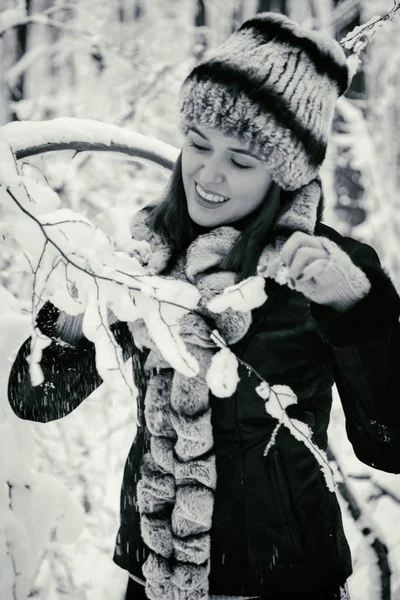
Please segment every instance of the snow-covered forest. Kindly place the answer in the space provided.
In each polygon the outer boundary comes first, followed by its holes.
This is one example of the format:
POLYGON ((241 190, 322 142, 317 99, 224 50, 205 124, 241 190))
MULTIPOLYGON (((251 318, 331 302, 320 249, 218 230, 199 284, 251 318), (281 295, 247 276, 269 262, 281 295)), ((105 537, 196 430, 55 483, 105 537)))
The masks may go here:
MULTIPOLYGON (((129 300, 135 295, 137 308, 150 324, 151 307, 166 298, 178 300, 183 308, 171 307, 163 314, 169 324, 196 305, 197 299, 190 288, 158 285, 139 270, 129 232, 130 217, 138 209, 161 198, 182 139, 178 127, 178 91, 183 78, 206 51, 223 42, 242 21, 263 10, 281 11, 295 20, 333 35, 360 60, 348 93, 338 103, 330 148, 322 171, 326 204, 325 221, 343 233, 373 245, 400 293, 400 5, 392 0, 105 0, 0 0, 0 485, 0 600, 123 600, 127 574, 112 563, 112 556, 119 515, 119 495, 124 463, 135 432, 135 394, 128 365, 107 336, 107 307, 123 321, 138 318, 129 300), (84 322, 84 334, 96 343, 99 372, 106 382, 69 416, 52 423, 34 423, 16 418, 7 401, 7 384, 10 367, 22 342, 33 333, 33 317, 48 298, 70 314, 78 314, 83 296, 87 304, 84 322), (101 287, 91 273, 101 273, 101 287), (78 296, 68 288, 73 280, 78 296)), ((400 600, 400 477, 369 468, 357 460, 345 435, 344 418, 336 398, 330 426, 330 466, 334 470, 347 533, 352 550, 354 573, 348 582, 352 600, 400 600)), ((190 374, 196 367, 171 329, 167 332, 152 321, 155 337, 175 359, 174 368, 190 374)), ((48 341, 35 334, 30 376, 40 382, 39 356, 48 341)), ((224 301, 235 302, 233 289, 224 301)))

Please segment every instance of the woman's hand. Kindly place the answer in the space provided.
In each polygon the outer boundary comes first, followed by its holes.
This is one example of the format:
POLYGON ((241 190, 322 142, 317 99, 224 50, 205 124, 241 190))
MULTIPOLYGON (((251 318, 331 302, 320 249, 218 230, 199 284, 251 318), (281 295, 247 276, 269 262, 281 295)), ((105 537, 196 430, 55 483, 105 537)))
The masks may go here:
POLYGON ((281 251, 281 258, 284 263, 289 269, 290 278, 295 282, 302 279, 309 279, 324 269, 329 258, 329 253, 322 243, 322 238, 309 235, 302 232, 295 232, 286 242, 281 251))
POLYGON ((354 264, 348 255, 333 242, 327 238, 313 236, 300 232, 295 232, 284 245, 280 254, 282 262, 288 267, 290 280, 295 290, 300 292, 310 300, 316 303, 329 306, 339 311, 343 312, 367 295, 370 289, 370 283, 363 271, 354 264))

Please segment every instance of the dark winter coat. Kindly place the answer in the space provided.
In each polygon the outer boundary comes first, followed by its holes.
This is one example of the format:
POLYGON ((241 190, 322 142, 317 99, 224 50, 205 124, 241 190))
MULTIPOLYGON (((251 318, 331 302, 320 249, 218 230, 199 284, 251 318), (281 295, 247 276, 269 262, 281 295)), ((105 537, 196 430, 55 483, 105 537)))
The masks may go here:
MULTIPOLYGON (((297 598, 308 591, 343 582, 351 574, 351 557, 344 535, 336 496, 328 490, 317 462, 307 448, 282 427, 268 456, 262 455, 276 423, 266 412, 262 401, 255 391, 258 381, 241 366, 238 388, 233 397, 222 399, 212 397, 212 416, 218 479, 211 534, 210 594, 250 595, 275 591, 280 599, 291 594, 297 598)), ((332 385, 336 382, 345 413, 347 434, 360 460, 378 469, 400 473, 400 426, 397 384, 397 364, 400 354, 399 299, 390 280, 382 270, 375 252, 368 246, 343 237, 325 225, 317 225, 316 234, 328 237, 338 244, 366 274, 372 284, 368 295, 345 313, 311 303, 301 294, 271 280, 266 280, 267 303, 253 311, 253 323, 246 336, 231 348, 239 358, 250 365, 270 384, 286 384, 298 395, 298 404, 287 409, 289 415, 305 422, 312 428, 314 440, 320 448, 326 448, 332 385)), ((23 419, 45 422, 63 417, 76 408, 101 382, 95 368, 93 345, 84 338, 75 349, 54 343, 43 351, 42 365, 46 383, 31 388, 25 356, 29 353, 30 340, 24 343, 11 370, 9 385, 9 399, 14 412, 23 419)), ((142 579, 141 567, 149 552, 140 537, 139 514, 134 500, 141 456, 149 445, 143 414, 143 401, 146 382, 143 367, 145 356, 136 349, 126 323, 116 323, 112 328, 127 358, 133 354, 134 376, 140 391, 138 401, 138 430, 126 463, 121 496, 121 523, 114 556, 115 563, 142 579)), ((50 334, 57 309, 48 304, 42 311, 39 319, 40 327, 50 334)))

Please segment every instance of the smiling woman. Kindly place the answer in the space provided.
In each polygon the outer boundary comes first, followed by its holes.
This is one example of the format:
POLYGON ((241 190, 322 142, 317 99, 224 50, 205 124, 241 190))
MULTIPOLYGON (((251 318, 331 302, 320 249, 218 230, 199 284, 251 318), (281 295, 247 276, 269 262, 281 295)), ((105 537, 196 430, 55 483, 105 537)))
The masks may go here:
MULTIPOLYGON (((126 600, 207 600, 216 596, 276 600, 337 600, 348 597, 344 585, 353 568, 325 453, 333 384, 337 384, 346 417, 346 431, 358 457, 371 467, 399 473, 400 433, 398 414, 398 357, 400 353, 400 301, 373 248, 342 236, 322 223, 323 198, 319 174, 331 127, 336 100, 346 90, 349 74, 345 55, 337 42, 274 13, 263 13, 243 24, 213 55, 194 68, 182 85, 181 126, 185 139, 164 199, 156 208, 146 207, 132 217, 131 235, 148 249, 139 256, 148 273, 193 284, 201 297, 195 311, 186 313, 174 326, 174 333, 199 363, 199 374, 188 378, 170 366, 141 319, 112 325, 112 333, 132 362, 138 393, 138 430, 126 463, 121 494, 121 523, 116 542, 114 561, 131 574, 126 600), (224 301, 226 288, 234 285, 237 296, 250 287, 256 298, 241 297, 240 308, 212 312, 210 300, 224 301), (221 350, 213 342, 216 329, 228 347, 221 350), (222 352, 235 366, 232 371, 219 361, 222 352)), ((79 318, 63 314, 48 303, 38 316, 38 327, 54 340, 43 352, 44 385, 31 386, 28 363, 30 340, 25 341, 10 372, 9 402, 20 417, 44 421, 59 418, 74 408, 102 381, 96 372, 93 346, 83 336, 79 318)))
MULTIPOLYGON (((192 220, 199 225, 209 227, 232 224, 253 212, 263 203, 271 186, 272 178, 265 161, 255 155, 235 137, 229 136, 218 130, 202 127, 193 127, 188 130, 182 152, 182 175, 189 213, 192 220)), ((279 206, 275 196, 275 202, 269 203, 271 223, 279 206)), ((267 230, 269 224, 265 223, 267 230)))

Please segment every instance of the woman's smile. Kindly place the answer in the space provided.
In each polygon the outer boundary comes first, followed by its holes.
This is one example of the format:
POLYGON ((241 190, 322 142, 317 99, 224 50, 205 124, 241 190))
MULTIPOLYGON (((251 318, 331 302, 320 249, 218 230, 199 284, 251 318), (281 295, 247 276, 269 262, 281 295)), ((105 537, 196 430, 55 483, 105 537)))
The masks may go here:
POLYGON ((182 176, 189 215, 194 222, 202 226, 214 227, 234 223, 251 213, 263 203, 269 189, 272 179, 264 161, 255 156, 247 146, 239 142, 236 137, 228 135, 219 130, 196 126, 188 130, 182 152, 182 176))
POLYGON ((229 201, 230 198, 222 195, 215 192, 211 192, 207 191, 198 183, 194 181, 194 189, 196 201, 202 206, 213 209, 214 208, 219 208, 223 204, 229 201))

